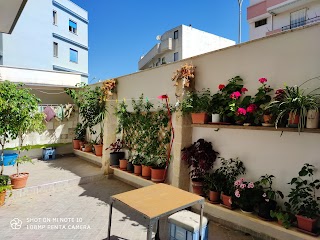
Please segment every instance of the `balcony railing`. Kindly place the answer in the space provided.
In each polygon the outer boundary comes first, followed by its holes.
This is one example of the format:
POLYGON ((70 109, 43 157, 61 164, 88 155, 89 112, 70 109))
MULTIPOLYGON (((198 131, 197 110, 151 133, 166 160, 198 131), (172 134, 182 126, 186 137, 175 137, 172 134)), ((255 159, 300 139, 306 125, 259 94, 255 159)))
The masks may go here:
POLYGON ((316 16, 318 17, 311 18, 301 21, 285 26, 280 29, 283 31, 289 30, 291 29, 306 25, 311 24, 317 22, 319 22, 320 20, 320 16, 316 16))

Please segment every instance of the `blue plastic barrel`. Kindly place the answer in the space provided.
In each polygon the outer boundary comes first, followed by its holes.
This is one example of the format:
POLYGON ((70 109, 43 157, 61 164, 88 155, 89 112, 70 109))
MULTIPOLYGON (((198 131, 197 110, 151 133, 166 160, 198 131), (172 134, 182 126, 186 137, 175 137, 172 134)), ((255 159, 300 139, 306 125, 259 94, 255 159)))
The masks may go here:
POLYGON ((1 158, 1 154, 0 157, 0 165, 8 166, 13 165, 16 163, 16 158, 17 160, 18 154, 16 153, 12 153, 10 154, 4 154, 3 162, 2 164, 1 158))

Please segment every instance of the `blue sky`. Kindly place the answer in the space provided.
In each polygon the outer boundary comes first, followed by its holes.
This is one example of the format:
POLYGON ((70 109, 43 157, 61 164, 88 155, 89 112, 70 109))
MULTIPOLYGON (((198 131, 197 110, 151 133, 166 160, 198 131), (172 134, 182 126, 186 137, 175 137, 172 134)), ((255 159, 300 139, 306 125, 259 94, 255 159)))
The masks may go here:
MULTIPOLYGON (((167 0, 157 1, 135 0, 102 0, 98 1, 80 0, 72 0, 77 4, 89 12, 89 83, 120 76, 138 71, 138 63, 140 56, 146 53, 157 43, 156 36, 161 35, 166 31, 179 25, 183 24, 187 25, 191 24, 195 28, 237 41, 238 35, 238 4, 237 0, 201 0, 197 1, 185 0, 167 0)), ((246 19, 246 9, 249 3, 249 0, 244 0, 242 8, 242 23, 243 28, 242 33, 242 41, 248 41, 248 25, 246 19)))

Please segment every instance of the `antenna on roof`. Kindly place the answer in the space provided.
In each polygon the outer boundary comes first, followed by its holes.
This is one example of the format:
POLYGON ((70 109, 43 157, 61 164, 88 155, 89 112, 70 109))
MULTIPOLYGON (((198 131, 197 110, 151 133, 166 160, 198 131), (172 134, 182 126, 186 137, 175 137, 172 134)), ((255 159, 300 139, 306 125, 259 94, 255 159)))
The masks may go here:
POLYGON ((156 40, 160 41, 161 39, 161 35, 157 35, 156 38, 156 40))

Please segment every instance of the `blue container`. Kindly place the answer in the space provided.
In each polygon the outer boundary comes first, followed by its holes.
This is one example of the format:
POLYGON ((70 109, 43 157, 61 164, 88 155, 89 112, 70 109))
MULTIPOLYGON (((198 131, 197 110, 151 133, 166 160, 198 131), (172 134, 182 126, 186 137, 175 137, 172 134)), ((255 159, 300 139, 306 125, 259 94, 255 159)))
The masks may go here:
POLYGON ((52 160, 56 159, 56 149, 52 147, 48 147, 50 148, 43 148, 43 152, 42 157, 43 160, 52 160))
POLYGON ((16 153, 12 153, 10 154, 4 154, 3 162, 2 162, 0 157, 0 165, 8 166, 12 165, 13 166, 16 162, 16 158, 17 160, 18 154, 16 153))

